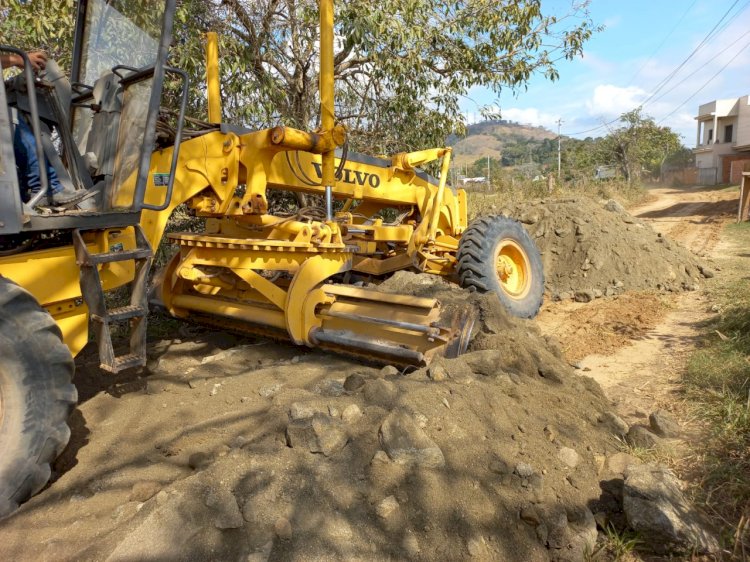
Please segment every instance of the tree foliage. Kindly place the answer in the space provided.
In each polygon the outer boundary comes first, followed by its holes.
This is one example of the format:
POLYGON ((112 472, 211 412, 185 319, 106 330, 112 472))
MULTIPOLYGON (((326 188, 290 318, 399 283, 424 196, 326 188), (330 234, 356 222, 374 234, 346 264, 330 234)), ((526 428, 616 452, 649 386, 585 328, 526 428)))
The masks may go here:
POLYGON ((70 69, 73 39, 73 24, 75 0, 10 0, 0 3, 0 43, 27 50, 41 49, 46 51, 51 59, 57 60, 61 68, 70 69))
MULTIPOLYGON (((474 86, 484 86, 497 93, 503 88, 522 89, 533 74, 540 73, 553 80, 557 78, 556 62, 580 55, 584 44, 596 29, 588 14, 587 1, 569 0, 567 11, 558 16, 542 10, 542 0, 390 0, 380 4, 362 0, 336 2, 335 56, 337 118, 350 128, 353 146, 380 154, 444 144, 447 135, 465 129, 458 101, 474 86)), ((220 35, 222 87, 225 120, 252 127, 262 127, 282 123, 303 128, 316 128, 318 107, 318 5, 316 0, 178 0, 170 63, 187 71, 193 84, 191 110, 195 116, 205 116, 203 32, 216 30, 220 35)), ((0 8, 0 35, 3 41, 25 48, 43 47, 69 69, 74 0, 10 0, 9 7, 0 8)))
POLYGON ((618 128, 610 131, 608 135, 601 140, 598 147, 598 153, 610 163, 618 165, 625 179, 631 184, 639 181, 644 170, 653 176, 658 176, 662 165, 669 156, 678 152, 683 148, 679 135, 667 127, 663 127, 656 124, 653 118, 643 115, 640 107, 625 113, 619 118, 622 125, 618 128))
MULTIPOLYGON (((572 4, 567 15, 578 17, 573 21, 542 13, 541 0, 522 0, 499 3, 495 0, 391 0, 377 5, 363 0, 336 3, 336 36, 335 71, 337 82, 337 116, 352 129, 354 143, 378 153, 443 144, 448 133, 464 130, 458 101, 471 87, 480 85, 495 90, 523 87, 534 72, 541 72, 551 79, 558 77, 555 62, 560 58, 572 58, 581 53, 582 46, 595 29, 583 4, 572 4)), ((240 24, 226 30, 243 49, 242 61, 249 77, 244 87, 257 93, 251 104, 255 105, 254 113, 269 121, 279 120, 305 128, 315 124, 317 108, 317 3, 313 0, 226 0, 227 20, 240 24)))

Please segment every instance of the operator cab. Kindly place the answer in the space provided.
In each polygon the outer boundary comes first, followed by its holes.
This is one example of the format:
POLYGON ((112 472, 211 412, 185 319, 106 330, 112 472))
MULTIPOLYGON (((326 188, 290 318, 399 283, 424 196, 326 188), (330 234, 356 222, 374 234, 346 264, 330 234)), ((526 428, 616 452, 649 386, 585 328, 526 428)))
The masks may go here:
MULTIPOLYGON (((167 179, 160 175, 158 183, 164 188, 163 206, 144 204, 151 156, 155 145, 156 127, 165 74, 173 73, 181 77, 183 92, 175 142, 178 148, 187 95, 187 80, 184 73, 166 66, 176 0, 78 0, 72 65, 69 78, 50 60, 44 72, 34 78, 27 61, 24 71, 0 86, 0 236, 53 230, 111 228, 138 224, 142 209, 162 210, 169 203, 173 173, 167 179), (42 192, 23 201, 13 153, 13 120, 25 119, 34 133, 41 172, 42 192), (61 201, 53 200, 41 153, 55 169, 67 195, 61 201)), ((0 52, 23 53, 18 49, 0 44, 0 52)), ((178 154, 177 147, 173 156, 173 172, 178 154)))

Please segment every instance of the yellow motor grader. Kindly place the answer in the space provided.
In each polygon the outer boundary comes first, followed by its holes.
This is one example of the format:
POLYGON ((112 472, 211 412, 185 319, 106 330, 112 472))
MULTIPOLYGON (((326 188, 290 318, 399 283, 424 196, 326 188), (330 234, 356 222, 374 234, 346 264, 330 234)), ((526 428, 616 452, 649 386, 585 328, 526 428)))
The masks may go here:
POLYGON ((204 232, 168 234, 179 249, 162 273, 159 294, 164 307, 175 317, 237 331, 287 339, 299 345, 323 347, 382 363, 421 366, 436 356, 456 356, 467 349, 473 321, 470 311, 446 313, 437 300, 364 289, 360 280, 378 281, 401 269, 443 275, 469 290, 494 292, 516 316, 533 317, 541 306, 543 287, 541 261, 535 245, 518 223, 503 217, 484 217, 468 225, 466 192, 447 185, 451 148, 437 148, 380 159, 347 151, 347 129, 334 121, 333 0, 320 0, 320 75, 321 129, 312 133, 281 126, 256 132, 221 122, 216 35, 207 38, 208 120, 197 130, 184 128, 188 86, 186 73, 166 65, 176 0, 141 2, 122 0, 78 0, 71 76, 63 75, 52 61, 42 75, 34 76, 26 53, 9 45, 0 50, 24 57, 25 71, 0 86, 0 518, 42 488, 50 476, 50 465, 69 440, 68 417, 77 400, 73 359, 94 335, 103 371, 114 372, 145 365, 148 283, 154 248, 161 243, 170 214, 183 203, 206 222, 204 232), (13 148, 13 120, 24 119, 33 131, 38 162, 49 162, 70 196, 65 204, 55 197, 44 165, 40 166, 42 190, 29 195, 19 183, 13 148), (166 144, 160 114, 165 76, 182 84, 181 104, 166 144), (303 207, 284 213, 269 213, 269 194, 275 190, 320 196, 322 208, 303 207), (127 285, 131 299, 124 307, 108 307, 107 292, 127 285), (129 344, 124 352, 112 344, 112 327, 119 324, 130 333, 129 344), (438 161, 440 178, 432 177, 419 168, 438 161))

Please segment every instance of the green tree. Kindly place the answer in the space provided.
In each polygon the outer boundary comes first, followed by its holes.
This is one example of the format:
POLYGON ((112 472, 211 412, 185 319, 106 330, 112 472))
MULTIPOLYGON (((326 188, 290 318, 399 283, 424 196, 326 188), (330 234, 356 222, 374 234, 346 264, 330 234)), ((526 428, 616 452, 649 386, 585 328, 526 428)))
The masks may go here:
MULTIPOLYGON (((572 0, 559 16, 542 10, 542 0, 517 0, 501 3, 491 0, 390 0, 379 4, 366 0, 337 1, 335 59, 337 118, 350 128, 353 147, 381 154, 444 144, 447 134, 465 130, 458 102, 473 86, 484 86, 498 93, 502 88, 522 89, 534 73, 541 73, 553 81, 558 75, 556 62, 581 55, 584 44, 597 29, 588 14, 588 1, 572 0)), ((170 63, 187 71, 193 84, 191 110, 196 117, 205 115, 203 33, 216 30, 221 36, 221 69, 225 120, 252 127, 270 126, 279 123, 305 128, 317 127, 318 89, 318 5, 316 0, 225 0, 218 2, 179 0, 170 63)), ((44 46, 69 69, 73 0, 10 0, 9 7, 0 8, 0 33, 5 41, 25 48, 44 46)))
POLYGON ((622 126, 609 132, 598 144, 598 154, 608 163, 618 165, 628 183, 632 184, 640 181, 643 171, 653 175, 658 175, 662 165, 669 156, 679 151, 683 148, 678 134, 673 131, 668 127, 663 127, 656 124, 653 118, 643 115, 640 107, 622 115, 620 119, 622 126))
POLYGON ((73 19, 75 0, 31 0, 24 2, 19 0, 0 3, 0 43, 27 50, 42 49, 48 53, 49 57, 58 61, 62 68, 69 69, 71 60, 73 37, 73 19))

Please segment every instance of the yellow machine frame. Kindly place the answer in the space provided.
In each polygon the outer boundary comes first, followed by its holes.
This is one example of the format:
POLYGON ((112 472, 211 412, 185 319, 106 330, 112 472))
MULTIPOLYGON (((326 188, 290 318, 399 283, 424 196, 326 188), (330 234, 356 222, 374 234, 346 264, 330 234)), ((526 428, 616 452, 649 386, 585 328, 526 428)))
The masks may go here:
MULTIPOLYGON (((171 212, 183 202, 206 221, 205 233, 169 235, 180 249, 165 273, 163 295, 165 306, 176 316, 249 331, 289 337, 294 343, 355 350, 405 363, 423 363, 460 337, 462 319, 441 317, 437 300, 378 293, 327 281, 333 276, 349 272, 380 276, 405 268, 444 275, 454 274, 459 237, 467 226, 466 192, 446 187, 452 149, 440 148, 394 155, 390 160, 351 158, 343 162, 334 152, 346 142, 346 130, 334 120, 333 0, 320 0, 321 49, 321 130, 310 133, 283 126, 244 134, 216 130, 181 143, 170 204, 162 211, 143 210, 140 225, 153 248, 160 244, 171 212), (268 189, 278 189, 324 196, 328 204, 326 218, 269 215, 268 189), (376 214, 385 207, 398 209, 404 219, 397 224, 387 224, 376 214), (440 160, 440 181, 417 170, 420 166, 440 160), (339 213, 332 213, 332 200, 345 201, 339 213)), ((79 287, 79 268, 72 245, 0 258, 0 273, 28 289, 56 320, 73 355, 78 353, 88 341, 88 312, 79 287)), ((92 253, 135 248, 134 228, 89 231, 84 237, 92 253)), ((217 37, 207 34, 208 121, 221 123, 217 37)), ((172 148, 153 153, 145 202, 159 206, 165 199, 164 187, 155 185, 153 177, 170 173, 172 148)), ((130 261, 100 264, 102 287, 108 291, 133 280, 134 268, 130 261)), ((134 198, 135 178, 115 193, 115 205, 127 206, 134 198)))

